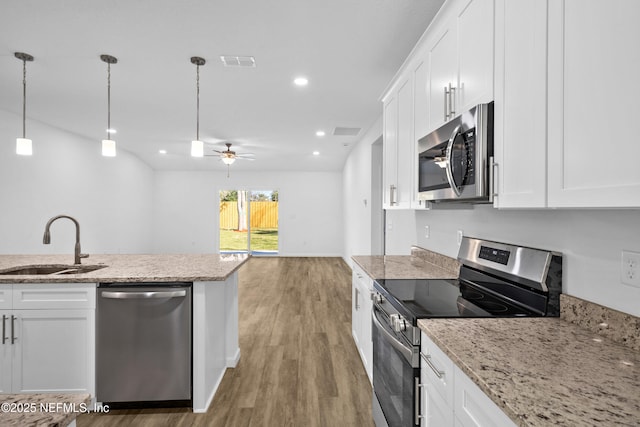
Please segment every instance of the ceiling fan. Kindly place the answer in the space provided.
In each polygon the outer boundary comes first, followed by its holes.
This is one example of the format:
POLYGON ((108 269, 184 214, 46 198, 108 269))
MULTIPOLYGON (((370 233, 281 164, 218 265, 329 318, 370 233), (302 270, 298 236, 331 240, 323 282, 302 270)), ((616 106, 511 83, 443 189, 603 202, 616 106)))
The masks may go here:
MULTIPOLYGON (((205 156, 215 156, 219 157, 221 161, 227 165, 229 170, 229 166, 234 163, 237 159, 246 160, 256 160, 253 158, 254 154, 250 153, 237 154, 235 151, 231 150, 232 143, 225 143, 227 149, 222 151, 213 149, 213 151, 218 154, 208 154, 205 156)), ((228 175, 229 177, 229 171, 228 175)))

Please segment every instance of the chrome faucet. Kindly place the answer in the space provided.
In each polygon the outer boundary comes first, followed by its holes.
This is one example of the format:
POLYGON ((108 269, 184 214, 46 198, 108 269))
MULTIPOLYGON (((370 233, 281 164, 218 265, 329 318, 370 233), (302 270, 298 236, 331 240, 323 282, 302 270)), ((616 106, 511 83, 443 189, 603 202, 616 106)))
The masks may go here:
POLYGON ((43 238, 43 244, 50 244, 51 239, 50 234, 50 227, 52 223, 56 220, 61 218, 65 218, 69 219, 74 222, 76 229, 76 238, 74 256, 74 264, 78 265, 81 264, 81 258, 86 258, 90 255, 81 253, 80 236, 80 226, 77 220, 71 216, 65 215, 59 215, 51 218, 46 224, 44 233, 43 238))

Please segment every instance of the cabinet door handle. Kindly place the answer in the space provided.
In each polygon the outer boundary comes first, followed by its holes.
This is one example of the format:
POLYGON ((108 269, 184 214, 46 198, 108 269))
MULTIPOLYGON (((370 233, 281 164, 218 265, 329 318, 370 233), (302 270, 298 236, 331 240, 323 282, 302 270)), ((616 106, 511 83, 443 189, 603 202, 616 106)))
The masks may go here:
POLYGON ((445 374, 445 372, 438 369, 433 363, 431 359, 431 355, 428 355, 422 354, 422 358, 439 379, 442 379, 445 374))
POLYGON ((396 186, 392 184, 391 186, 390 184, 390 205, 394 205, 397 204, 396 199, 396 186))
POLYGON ((423 386, 420 383, 420 379, 416 377, 414 379, 414 409, 415 407, 414 414, 414 425, 420 425, 420 419, 425 417, 420 413, 420 405, 421 401, 420 394, 420 390, 423 386))
POLYGON ((448 120, 449 116, 449 109, 450 93, 449 89, 451 85, 449 83, 449 87, 445 86, 444 89, 444 119, 445 123, 448 120))
POLYGON ((360 306, 359 299, 359 293, 358 289, 355 289, 355 309, 358 310, 359 310, 360 306))
POLYGON ((16 316, 12 315, 11 318, 11 344, 14 344, 17 338, 15 335, 15 321, 17 318, 16 316))
POLYGON ((449 99, 450 108, 449 117, 452 118, 455 116, 456 105, 455 104, 455 97, 456 87, 452 87, 450 82, 449 84, 449 93, 450 101, 449 99))
POLYGON ((5 315, 3 315, 2 318, 2 342, 3 346, 5 344, 7 339, 6 334, 6 321, 8 317, 5 315))
POLYGON ((490 162, 489 187, 491 190, 491 194, 492 198, 498 196, 498 185, 497 181, 498 179, 499 165, 495 161, 494 156, 490 156, 490 162))

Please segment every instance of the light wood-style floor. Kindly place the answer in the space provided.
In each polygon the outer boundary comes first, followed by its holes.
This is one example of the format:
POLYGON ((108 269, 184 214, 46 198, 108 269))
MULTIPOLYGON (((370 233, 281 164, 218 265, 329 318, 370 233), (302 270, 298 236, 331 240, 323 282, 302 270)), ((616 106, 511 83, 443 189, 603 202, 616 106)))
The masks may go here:
POLYGON ((188 409, 113 410, 108 414, 83 414, 77 420, 77 427, 131 426, 373 426, 371 415, 371 388, 351 335, 351 271, 341 258, 253 258, 239 270, 239 333, 241 359, 236 369, 228 369, 207 414, 194 414, 188 409))

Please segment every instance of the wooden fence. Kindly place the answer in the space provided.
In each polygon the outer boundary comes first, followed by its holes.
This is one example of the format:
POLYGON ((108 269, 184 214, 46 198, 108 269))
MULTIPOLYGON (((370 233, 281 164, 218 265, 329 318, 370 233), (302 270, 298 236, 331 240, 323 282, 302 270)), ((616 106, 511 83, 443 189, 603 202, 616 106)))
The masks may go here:
MULTIPOLYGON (((250 226, 252 229, 265 228, 278 228, 278 202, 270 201, 252 201, 250 204, 250 226)), ((220 229, 229 229, 233 230, 238 228, 238 214, 236 201, 222 201, 220 204, 220 229)))

